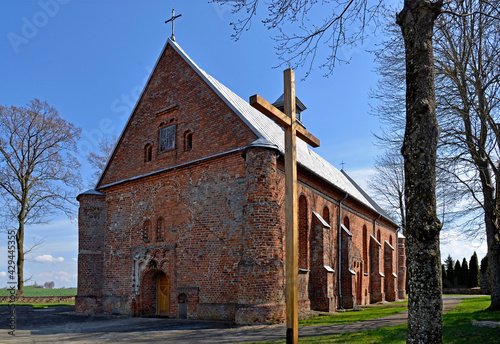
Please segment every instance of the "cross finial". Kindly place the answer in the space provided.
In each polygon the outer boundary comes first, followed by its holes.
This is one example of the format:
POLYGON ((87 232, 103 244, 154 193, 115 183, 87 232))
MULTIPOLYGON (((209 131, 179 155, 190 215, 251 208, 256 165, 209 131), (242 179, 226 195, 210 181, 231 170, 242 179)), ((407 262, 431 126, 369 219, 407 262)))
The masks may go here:
POLYGON ((172 12, 172 16, 169 20, 165 21, 165 23, 172 22, 172 33, 171 40, 174 41, 175 41, 174 30, 174 25, 175 19, 182 16, 182 14, 175 16, 175 11, 173 8, 172 12))
POLYGON ((343 160, 342 159, 341 165, 342 167, 341 168, 343 171, 344 167, 344 166, 346 163, 345 164, 343 160))

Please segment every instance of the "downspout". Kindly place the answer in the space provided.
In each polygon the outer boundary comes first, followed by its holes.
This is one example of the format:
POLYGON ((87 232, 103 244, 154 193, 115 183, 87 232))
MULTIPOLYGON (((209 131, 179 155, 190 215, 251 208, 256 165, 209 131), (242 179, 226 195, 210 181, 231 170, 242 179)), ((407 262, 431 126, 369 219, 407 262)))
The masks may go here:
POLYGON ((399 232, 401 229, 402 228, 398 228, 396 231, 396 257, 397 255, 396 262, 396 272, 397 276, 396 287, 396 300, 400 298, 398 297, 399 293, 399 232))
POLYGON ((343 304, 341 287, 342 285, 341 281, 342 275, 342 267, 341 269, 342 262, 341 258, 342 256, 341 252, 342 246, 342 238, 341 240, 342 234, 342 226, 341 228, 342 223, 341 214, 342 203, 348 196, 348 195, 347 191, 345 197, 341 200, 339 201, 338 222, 338 277, 338 307, 336 308, 343 309, 343 304))

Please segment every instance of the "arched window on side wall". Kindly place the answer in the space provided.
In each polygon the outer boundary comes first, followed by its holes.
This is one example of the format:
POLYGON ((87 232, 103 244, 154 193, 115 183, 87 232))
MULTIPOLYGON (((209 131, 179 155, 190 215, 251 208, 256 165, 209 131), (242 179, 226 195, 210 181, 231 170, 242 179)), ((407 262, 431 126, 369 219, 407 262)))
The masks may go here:
POLYGON ((377 240, 380 244, 381 242, 381 237, 380 230, 378 230, 377 233, 377 240))
POLYGON ((363 263, 364 268, 364 272, 367 273, 368 263, 368 239, 367 228, 365 224, 363 227, 363 259, 364 265, 363 263))
POLYGON ((343 223, 346 228, 350 230, 350 222, 348 217, 346 215, 343 220, 343 223))
POLYGON ((309 249, 308 230, 307 201, 305 196, 301 195, 299 198, 299 202, 298 237, 298 267, 304 269, 309 269, 309 263, 308 265, 309 257, 309 249))
POLYGON ((152 145, 150 144, 146 144, 145 149, 144 147, 144 151, 145 157, 144 155, 145 162, 148 162, 152 160, 152 145))
POLYGON ((144 221, 143 226, 143 238, 144 242, 150 242, 150 234, 151 222, 148 218, 148 220, 144 221))
POLYGON ((326 205, 323 210, 323 218, 330 226, 330 218, 329 209, 326 205))
POLYGON ((163 241, 164 239, 163 226, 164 228, 164 220, 161 216, 157 221, 156 232, 156 241, 163 241))

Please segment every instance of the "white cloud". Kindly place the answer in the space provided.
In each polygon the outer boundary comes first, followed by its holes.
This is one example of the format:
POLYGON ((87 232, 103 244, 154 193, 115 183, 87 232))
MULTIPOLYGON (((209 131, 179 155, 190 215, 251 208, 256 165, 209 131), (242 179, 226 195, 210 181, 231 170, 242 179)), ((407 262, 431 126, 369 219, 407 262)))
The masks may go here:
POLYGON ((71 274, 65 271, 52 271, 48 272, 40 273, 36 276, 38 276, 45 279, 54 279, 55 281, 68 283, 71 282, 75 282, 77 277, 77 274, 71 274))
POLYGON ((42 262, 54 263, 59 262, 64 262, 64 258, 62 257, 55 258, 51 255, 40 255, 42 256, 37 256, 35 259, 35 261, 42 262))
POLYGON ((0 277, 5 277, 7 275, 5 271, 1 271, 0 273, 0 277))
POLYGON ((479 261, 487 254, 487 245, 485 240, 470 238, 456 230, 449 230, 441 233, 441 243, 440 247, 441 251, 441 260, 444 262, 449 254, 455 260, 461 261, 465 257, 468 262, 474 251, 476 251, 479 261))
POLYGON ((79 260, 76 258, 72 258, 73 261, 77 262, 79 260))

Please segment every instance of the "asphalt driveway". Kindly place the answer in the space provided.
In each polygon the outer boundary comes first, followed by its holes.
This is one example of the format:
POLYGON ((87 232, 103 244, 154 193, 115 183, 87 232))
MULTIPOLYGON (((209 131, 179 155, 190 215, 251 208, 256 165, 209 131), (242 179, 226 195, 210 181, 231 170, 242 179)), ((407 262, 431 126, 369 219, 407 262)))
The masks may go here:
MULTIPOLYGON (((140 318, 108 315, 86 316, 75 313, 73 306, 64 306, 41 309, 23 306, 16 307, 16 327, 15 336, 8 335, 8 322, 9 310, 8 306, 0 306, 0 343, 116 343, 184 343, 188 344, 221 343, 245 343, 249 342, 285 339, 285 325, 249 326, 236 326, 230 323, 159 318, 140 318)), ((308 326, 299 328, 299 337, 339 334, 345 332, 355 332, 389 326, 395 326, 407 322, 407 311, 389 316, 351 324, 320 326, 308 326)), ((443 296, 445 312, 454 308, 464 296, 445 296, 443 296)))

